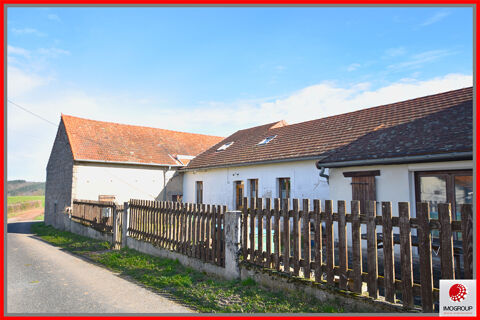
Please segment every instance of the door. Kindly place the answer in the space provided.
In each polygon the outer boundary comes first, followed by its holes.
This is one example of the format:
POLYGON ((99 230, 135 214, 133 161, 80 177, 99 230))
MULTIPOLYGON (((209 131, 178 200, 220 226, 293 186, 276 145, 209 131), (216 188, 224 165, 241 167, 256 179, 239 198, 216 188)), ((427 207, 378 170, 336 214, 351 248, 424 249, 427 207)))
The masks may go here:
POLYGON ((236 191, 235 192, 236 198, 235 196, 236 202, 236 210, 242 210, 243 208, 243 194, 244 186, 243 181, 236 181, 235 186, 236 191))
POLYGON ((359 176, 357 177, 352 177, 352 183, 351 181, 352 189, 352 200, 360 200, 360 209, 361 214, 366 214, 366 202, 369 200, 376 200, 375 176, 359 176))

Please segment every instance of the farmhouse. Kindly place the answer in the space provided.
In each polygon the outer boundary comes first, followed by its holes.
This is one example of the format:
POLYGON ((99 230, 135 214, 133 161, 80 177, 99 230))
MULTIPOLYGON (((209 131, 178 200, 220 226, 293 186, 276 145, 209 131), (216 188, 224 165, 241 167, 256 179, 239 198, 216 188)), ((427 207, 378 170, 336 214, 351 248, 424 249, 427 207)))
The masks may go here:
POLYGON ((155 200, 181 201, 183 177, 177 170, 187 164, 195 156, 223 139, 219 137, 138 126, 90 120, 66 115, 62 115, 56 137, 47 166, 45 209, 45 220, 48 225, 54 223, 55 215, 71 205, 73 199, 98 200, 111 200, 121 203, 132 198, 155 200))
POLYGON ((360 200, 363 208, 366 200, 389 201, 408 201, 413 203, 417 200, 450 202, 458 204, 471 201, 473 160, 472 113, 472 102, 473 90, 471 87, 419 98, 290 125, 282 121, 239 131, 219 142, 209 149, 196 157, 184 169, 183 198, 185 202, 210 203, 227 205, 231 208, 241 209, 241 197, 332 199, 336 210, 336 200, 360 200))

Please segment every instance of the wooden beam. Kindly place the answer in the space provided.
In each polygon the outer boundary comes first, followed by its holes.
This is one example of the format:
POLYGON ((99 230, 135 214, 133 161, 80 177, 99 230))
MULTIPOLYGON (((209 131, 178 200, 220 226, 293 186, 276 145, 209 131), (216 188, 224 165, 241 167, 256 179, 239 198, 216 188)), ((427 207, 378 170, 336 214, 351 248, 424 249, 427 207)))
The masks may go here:
POLYGON ((355 177, 374 176, 380 176, 380 170, 373 170, 369 171, 359 171, 343 172, 344 177, 355 177))

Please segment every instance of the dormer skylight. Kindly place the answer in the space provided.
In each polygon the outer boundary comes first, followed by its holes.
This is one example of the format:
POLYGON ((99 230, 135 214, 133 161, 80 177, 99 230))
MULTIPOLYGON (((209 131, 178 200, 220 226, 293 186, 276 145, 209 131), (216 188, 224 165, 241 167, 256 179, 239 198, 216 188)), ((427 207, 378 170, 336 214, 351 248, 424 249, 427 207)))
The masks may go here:
POLYGON ((233 141, 231 142, 226 143, 220 147, 215 151, 219 152, 217 151, 223 151, 225 150, 233 144, 234 143, 233 141))
POLYGON ((277 136, 278 135, 275 135, 267 137, 258 143, 257 145, 265 145, 267 144, 277 136))

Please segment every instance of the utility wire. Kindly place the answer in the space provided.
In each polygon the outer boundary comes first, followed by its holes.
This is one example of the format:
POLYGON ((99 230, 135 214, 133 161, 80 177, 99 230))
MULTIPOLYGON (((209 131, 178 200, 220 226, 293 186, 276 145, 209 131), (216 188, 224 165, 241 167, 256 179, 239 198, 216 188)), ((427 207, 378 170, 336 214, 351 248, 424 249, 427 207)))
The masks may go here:
POLYGON ((33 112, 12 101, 8 99, 7 100, 8 102, 25 111, 46 122, 56 127, 57 127, 57 124, 54 123, 33 112))
MULTIPOLYGON (((104 172, 115 178, 120 182, 146 195, 155 199, 155 195, 153 195, 139 188, 132 185, 114 174, 108 170, 104 168, 102 168, 104 172)), ((25 111, 50 124, 51 124, 57 128, 59 126, 58 125, 29 110, 26 108, 8 99, 7 100, 8 102, 25 111)), ((99 142, 86 137, 83 138, 99 146, 103 147, 99 142)), ((69 144, 68 140, 63 142, 65 142, 69 144)), ((62 138, 64 138, 63 135, 62 138)))

